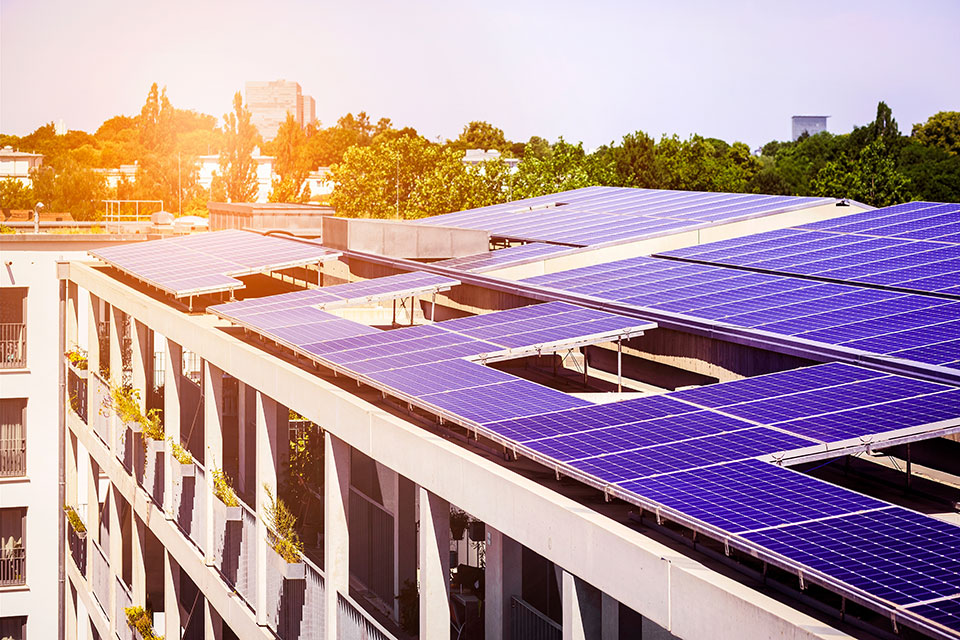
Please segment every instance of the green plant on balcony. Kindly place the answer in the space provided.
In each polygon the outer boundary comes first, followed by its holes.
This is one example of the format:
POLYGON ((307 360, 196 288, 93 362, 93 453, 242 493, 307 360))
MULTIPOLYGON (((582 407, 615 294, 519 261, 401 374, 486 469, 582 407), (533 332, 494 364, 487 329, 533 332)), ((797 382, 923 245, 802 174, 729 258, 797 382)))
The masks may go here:
POLYGON ((163 640, 163 636, 155 635, 152 622, 152 616, 150 612, 139 606, 124 607, 124 612, 126 616, 128 625, 138 633, 143 640, 163 640))
POLYGON ((215 496, 227 507, 239 507, 239 501, 227 475, 220 469, 214 469, 211 473, 214 489, 215 496))
POLYGON ((84 523, 74 508, 69 505, 64 505, 63 509, 66 515, 67 520, 71 526, 72 529, 78 534, 86 534, 86 528, 84 523))
POLYGON ((139 391, 128 385, 115 385, 111 384, 111 392, 110 396, 111 406, 116 416, 124 423, 142 423, 143 418, 140 406, 140 396, 139 391))
POLYGON ((146 415, 139 418, 142 425, 142 431, 145 436, 157 441, 161 441, 165 440, 165 435, 162 417, 162 409, 154 408, 147 411, 146 415))
POLYGON ((178 443, 171 437, 169 440, 171 445, 171 453, 176 461, 184 465, 189 465, 194 463, 192 454, 178 443))
POLYGON ((296 563, 301 561, 301 554, 303 550, 303 544, 295 528, 296 518, 282 500, 276 499, 268 485, 263 484, 269 501, 266 507, 266 514, 272 537, 271 546, 287 563, 296 563))
POLYGON ((88 369, 88 355, 87 351, 75 345, 71 350, 67 351, 64 355, 68 360, 76 369, 84 371, 88 369))

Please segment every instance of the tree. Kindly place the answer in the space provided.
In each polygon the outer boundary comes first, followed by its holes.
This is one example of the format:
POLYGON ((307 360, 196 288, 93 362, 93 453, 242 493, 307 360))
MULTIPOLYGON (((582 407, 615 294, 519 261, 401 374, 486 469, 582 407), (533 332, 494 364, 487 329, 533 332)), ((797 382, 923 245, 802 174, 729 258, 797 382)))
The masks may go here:
POLYGON ((615 178, 613 168, 605 155, 587 156, 581 142, 575 145, 568 143, 561 137, 552 147, 551 154, 543 159, 527 154, 519 164, 513 182, 513 199, 528 198, 595 185, 612 184, 615 178))
POLYGON ((912 131, 912 137, 918 142, 926 146, 941 149, 952 155, 960 155, 960 112, 952 111, 942 111, 930 117, 924 124, 914 124, 912 131))
POLYGON ((507 141, 502 130, 484 121, 473 121, 466 125, 456 140, 447 142, 447 146, 461 152, 472 149, 497 150, 504 153, 510 150, 512 144, 507 141))
POLYGON ((311 168, 309 160, 306 135, 302 127, 297 123, 292 114, 288 113, 286 119, 279 128, 277 136, 272 142, 272 153, 275 157, 274 171, 278 176, 272 180, 272 189, 268 198, 270 202, 289 202, 304 203, 309 201, 310 189, 306 181, 311 168))
POLYGON ((44 165, 31 172, 35 200, 45 203, 48 211, 55 212, 69 212, 76 220, 95 220, 99 216, 101 202, 106 196, 106 187, 104 177, 92 169, 80 166, 76 161, 68 158, 60 163, 59 167, 44 165))
POLYGON ((898 168, 909 181, 912 193, 918 199, 937 202, 960 202, 960 154, 952 154, 938 146, 928 146, 911 139, 903 148, 898 159, 898 168))
POLYGON ((882 139, 876 139, 862 150, 855 161, 847 157, 827 163, 817 174, 811 185, 814 195, 842 198, 851 198, 873 206, 882 207, 909 200, 908 181, 905 176, 898 171, 893 161, 888 154, 882 139))
POLYGON ((211 198, 218 200, 225 200, 229 202, 247 202, 255 200, 258 192, 257 165, 253 157, 254 150, 260 141, 260 137, 251 121, 250 111, 243 106, 241 93, 237 91, 234 97, 234 111, 224 115, 224 137, 219 160, 219 171, 214 173, 211 189, 211 198))
POLYGON ((642 131, 624 135, 620 147, 612 147, 612 158, 617 179, 617 184, 621 186, 632 187, 654 188, 656 184, 655 167, 656 144, 652 138, 642 131))
POLYGON ((21 210, 26 209, 32 209, 36 202, 32 187, 28 185, 24 185, 19 179, 10 177, 0 181, 0 208, 21 210))
POLYGON ((501 159, 491 160, 468 166, 464 165, 461 152, 450 148, 443 151, 433 169, 418 181, 410 199, 410 209, 417 217, 429 216, 498 204, 508 200, 510 189, 510 169, 506 162, 501 159))
POLYGON ((547 158, 551 152, 550 143, 545 139, 538 136, 531 136, 527 143, 525 145, 522 157, 526 158, 528 156, 534 157, 542 160, 547 158))

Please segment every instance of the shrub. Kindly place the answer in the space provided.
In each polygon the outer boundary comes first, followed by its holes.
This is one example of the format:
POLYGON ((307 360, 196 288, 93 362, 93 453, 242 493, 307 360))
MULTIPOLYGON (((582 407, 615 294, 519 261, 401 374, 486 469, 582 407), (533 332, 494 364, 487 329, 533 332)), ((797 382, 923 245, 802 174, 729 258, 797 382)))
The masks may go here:
POLYGON ((163 637, 155 634, 152 623, 152 616, 150 612, 139 606, 125 607, 124 612, 126 616, 128 625, 137 631, 143 640, 163 640, 163 637))
POLYGON ((266 513, 269 524, 272 530, 272 547, 286 562, 291 563, 300 562, 300 554, 303 549, 303 544, 295 528, 296 518, 282 500, 275 499, 273 494, 268 485, 264 484, 269 501, 266 513))
POLYGON ((165 440, 165 434, 162 419, 162 410, 157 408, 149 410, 146 415, 141 417, 140 420, 143 426, 143 434, 147 437, 160 441, 165 440))
POLYGON ((76 533, 85 533, 86 529, 85 525, 79 515, 73 507, 69 505, 65 505, 63 508, 69 523, 76 533))
POLYGON ((71 364, 72 364, 78 369, 83 370, 87 370, 88 366, 88 352, 78 346, 74 346, 71 350, 65 353, 65 355, 71 364))
POLYGON ((111 385, 111 392, 112 408, 121 421, 126 422, 142 422, 142 416, 140 408, 140 399, 139 392, 128 385, 117 386, 111 385))
POLYGON ((214 469, 211 473, 214 485, 214 493, 226 506, 231 507, 239 506, 239 502, 235 492, 231 485, 230 480, 222 470, 218 469, 214 469))
POLYGON ((194 461, 190 452, 183 447, 172 438, 170 438, 171 452, 175 459, 182 464, 193 464, 194 461))

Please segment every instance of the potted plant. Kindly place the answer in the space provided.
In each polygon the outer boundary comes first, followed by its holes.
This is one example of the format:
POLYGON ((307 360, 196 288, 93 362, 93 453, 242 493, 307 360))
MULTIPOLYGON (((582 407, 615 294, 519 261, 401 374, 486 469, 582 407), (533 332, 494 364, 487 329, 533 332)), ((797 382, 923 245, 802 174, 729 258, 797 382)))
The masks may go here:
POLYGON ((195 477, 195 466, 193 458, 189 451, 170 438, 170 447, 171 453, 175 461, 179 464, 181 477, 195 477))
POLYGON ((163 640, 162 636, 158 636, 154 632, 151 613, 140 606, 133 606, 124 608, 124 612, 126 616, 128 625, 135 630, 142 640, 163 640))
POLYGON ((472 519, 469 524, 468 532, 470 540, 477 542, 483 541, 485 537, 485 524, 481 521, 472 519))
POLYGON ((148 451, 154 455, 164 450, 166 441, 162 418, 162 409, 154 408, 147 411, 146 415, 141 417, 142 431, 147 445, 148 451))
POLYGON ((242 518, 242 509, 235 492, 230 483, 229 479, 221 469, 214 469, 211 473, 215 495, 226 507, 226 521, 240 521, 242 518))
POLYGON ((88 363, 88 352, 76 345, 64 354, 67 360, 69 368, 79 377, 84 379, 87 377, 88 363))
POLYGON ((450 515, 450 527, 452 539, 457 541, 462 540, 469 522, 469 516, 462 510, 456 507, 452 507, 450 515))
POLYGON ((120 421, 124 423, 125 427, 136 433, 141 431, 143 417, 140 408, 140 401, 139 392, 128 385, 111 385, 111 399, 114 412, 120 421))
POLYGON ((303 544, 295 528, 296 518, 282 500, 276 499, 268 485, 264 484, 265 489, 269 502, 266 506, 266 516, 270 534, 270 542, 271 546, 281 559, 280 570, 282 577, 287 580, 305 579, 305 565, 302 559, 303 544))
POLYGON ((68 522, 76 535, 81 539, 85 539, 87 531, 85 525, 79 515, 73 507, 69 505, 65 505, 63 508, 68 522))

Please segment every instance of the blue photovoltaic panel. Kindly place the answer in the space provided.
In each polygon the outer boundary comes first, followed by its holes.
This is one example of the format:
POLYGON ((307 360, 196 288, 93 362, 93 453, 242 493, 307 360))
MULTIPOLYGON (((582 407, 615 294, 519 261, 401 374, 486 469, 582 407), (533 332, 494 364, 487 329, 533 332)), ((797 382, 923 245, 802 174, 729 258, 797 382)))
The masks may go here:
POLYGON ((775 452, 798 449, 813 445, 814 441, 802 438, 764 427, 757 427, 639 449, 632 451, 574 461, 570 465, 607 483, 618 483, 661 474, 707 466, 724 462, 745 459, 775 452))
POLYGON ((521 241, 550 243, 574 246, 586 246, 653 236, 743 219, 829 203, 833 199, 746 194, 712 193, 608 187, 588 187, 567 192, 426 218, 416 222, 422 224, 487 230, 492 236, 521 241))
POLYGON ((405 394, 417 397, 426 395, 494 384, 515 380, 516 377, 492 368, 459 359, 445 361, 375 372, 366 376, 373 380, 405 394))
POLYGON ((764 546, 774 552, 895 604, 902 605, 960 594, 960 527, 901 508, 887 509, 742 534, 746 539, 764 546))
POLYGON ((661 310, 771 333, 839 346, 862 352, 889 354, 911 349, 909 356, 919 362, 948 366, 952 363, 934 350, 926 351, 918 348, 944 342, 943 336, 960 326, 960 302, 931 296, 863 288, 849 284, 825 283, 764 273, 752 273, 732 268, 642 257, 531 278, 523 281, 558 290, 631 305, 641 309, 661 310), (886 339, 899 332, 904 341, 886 339))
POLYGON ((745 460, 727 464, 663 475, 620 484, 621 488, 734 534, 862 511, 890 508, 889 504, 776 465, 755 460, 745 460))
POLYGON ((796 228, 759 234, 667 252, 663 256, 741 268, 934 293, 956 295, 960 288, 960 204, 910 203, 910 206, 899 205, 796 228))
POLYGON ((549 388, 511 376, 511 380, 497 384, 423 395, 420 400, 476 423, 481 424, 512 418, 545 413, 590 405, 590 403, 549 388))
POLYGON ((960 630, 960 596, 951 599, 913 606, 909 610, 915 613, 931 620, 950 629, 956 630, 960 630))
POLYGON ((98 249, 90 254, 146 283, 179 297, 218 292, 242 288, 243 284, 237 277, 267 271, 307 265, 338 257, 340 254, 311 243, 235 230, 224 230, 98 249))
POLYGON ((471 272, 479 273, 542 259, 571 251, 570 247, 536 242, 514 246, 481 254, 445 260, 434 263, 434 265, 471 272))

